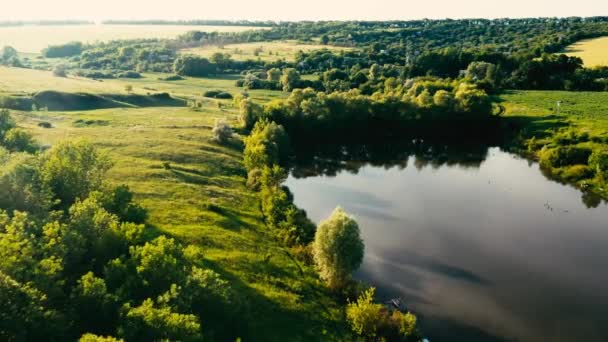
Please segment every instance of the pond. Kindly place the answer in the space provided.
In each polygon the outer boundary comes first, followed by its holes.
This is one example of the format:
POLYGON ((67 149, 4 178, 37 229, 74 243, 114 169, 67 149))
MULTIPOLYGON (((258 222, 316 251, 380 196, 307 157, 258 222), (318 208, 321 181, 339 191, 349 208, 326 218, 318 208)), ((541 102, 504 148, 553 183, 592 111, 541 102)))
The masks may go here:
POLYGON ((608 341, 608 207, 592 196, 583 195, 578 189, 549 180, 536 164, 494 147, 456 148, 419 144, 414 148, 335 147, 333 151, 309 155, 296 163, 286 184, 294 194, 296 204, 316 223, 327 217, 336 206, 341 206, 358 220, 366 248, 364 262, 355 277, 376 287, 380 299, 399 297, 420 317, 423 333, 433 341, 483 341, 522 340, 571 341, 575 340, 608 341))

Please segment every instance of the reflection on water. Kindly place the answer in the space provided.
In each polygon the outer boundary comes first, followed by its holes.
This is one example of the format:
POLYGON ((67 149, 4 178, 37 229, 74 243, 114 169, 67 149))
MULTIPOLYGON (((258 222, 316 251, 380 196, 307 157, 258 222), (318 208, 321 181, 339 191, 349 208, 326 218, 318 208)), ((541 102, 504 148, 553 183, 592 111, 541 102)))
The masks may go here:
POLYGON ((449 147, 416 142, 392 147, 335 147, 333 151, 317 152, 299 160, 287 182, 295 197, 295 201, 316 222, 328 216, 336 205, 340 205, 355 215, 361 227, 367 249, 364 264, 356 276, 378 287, 380 296, 401 296, 422 318, 424 333, 436 341, 495 340, 607 341, 608 334, 608 292, 604 290, 608 277, 608 207, 587 194, 582 201, 580 191, 547 179, 535 164, 495 148, 449 147))

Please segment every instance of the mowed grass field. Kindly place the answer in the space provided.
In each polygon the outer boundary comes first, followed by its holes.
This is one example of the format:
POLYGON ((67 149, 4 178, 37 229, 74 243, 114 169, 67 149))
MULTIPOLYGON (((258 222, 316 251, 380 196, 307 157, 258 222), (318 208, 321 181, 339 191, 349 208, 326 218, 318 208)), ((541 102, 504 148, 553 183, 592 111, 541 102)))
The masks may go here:
POLYGON ((0 27, 0 46, 13 46, 17 51, 27 53, 38 53, 49 45, 63 44, 73 41, 87 42, 108 41, 122 39, 157 38, 174 38, 186 32, 194 30, 208 32, 238 32, 250 30, 266 29, 262 27, 232 26, 179 25, 98 25, 58 25, 50 26, 32 25, 9 27, 0 27))
MULTIPOLYGON (((31 131, 42 144, 51 145, 65 139, 87 139, 111 156, 115 164, 109 175, 113 184, 125 183, 135 192, 137 201, 149 210, 148 226, 150 234, 167 234, 183 242, 201 246, 204 250, 204 263, 227 279, 236 290, 247 298, 250 317, 243 317, 244 328, 239 333, 245 341, 341 341, 348 330, 344 325, 343 310, 322 285, 314 270, 295 260, 291 254, 271 237, 263 221, 257 194, 245 187, 246 171, 242 163, 242 137, 236 134, 232 143, 224 147, 213 142, 211 129, 217 120, 224 120, 236 126, 238 111, 229 100, 207 99, 200 108, 177 107, 125 108, 62 112, 36 111, 13 111, 19 125, 31 131), (51 129, 40 128, 38 124, 43 121, 52 123, 51 129)), ((175 82, 157 81, 158 74, 147 74, 143 79, 96 82, 87 80, 55 78, 48 72, 2 68, 0 72, 0 81, 9 76, 12 82, 4 82, 0 91, 10 93, 51 89, 61 91, 86 91, 103 94, 123 91, 125 84, 132 84, 135 92, 146 92, 151 88, 170 92, 173 96, 198 97, 206 89, 224 89, 234 94, 238 91, 232 78, 214 79, 189 79, 175 82), (24 77, 14 77, 15 71, 24 77)), ((286 95, 282 92, 251 91, 249 95, 261 102, 286 95)))
POLYGON ((294 61, 296 54, 300 51, 308 52, 313 50, 326 49, 333 51, 346 51, 353 48, 331 46, 318 44, 302 44, 295 41, 279 41, 275 42, 246 43, 238 44, 229 44, 222 47, 214 46, 204 46, 196 48, 192 48, 181 50, 185 54, 192 54, 202 56, 207 58, 217 52, 226 53, 230 54, 234 60, 242 61, 251 59, 255 60, 259 59, 263 61, 274 61, 280 59, 284 59, 288 61, 294 61))
POLYGON ((608 66, 608 37, 594 38, 596 39, 583 40, 569 46, 564 51, 564 53, 570 56, 580 57, 583 61, 586 67, 603 66, 608 66))

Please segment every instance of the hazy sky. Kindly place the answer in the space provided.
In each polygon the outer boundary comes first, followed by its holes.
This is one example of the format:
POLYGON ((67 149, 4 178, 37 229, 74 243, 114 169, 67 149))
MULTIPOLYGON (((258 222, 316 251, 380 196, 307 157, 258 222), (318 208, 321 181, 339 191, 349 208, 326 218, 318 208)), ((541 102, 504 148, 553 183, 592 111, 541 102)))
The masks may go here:
POLYGON ((87 19, 91 20, 112 19, 212 19, 292 20, 309 19, 321 20, 326 19, 367 19, 371 20, 388 19, 488 17, 514 17, 593 16, 608 15, 608 0, 454 0, 436 0, 432 1, 416 0, 302 0, 295 1, 275 0, 42 0, 0 0, 3 5, 0 14, 0 20, 57 19, 87 19))

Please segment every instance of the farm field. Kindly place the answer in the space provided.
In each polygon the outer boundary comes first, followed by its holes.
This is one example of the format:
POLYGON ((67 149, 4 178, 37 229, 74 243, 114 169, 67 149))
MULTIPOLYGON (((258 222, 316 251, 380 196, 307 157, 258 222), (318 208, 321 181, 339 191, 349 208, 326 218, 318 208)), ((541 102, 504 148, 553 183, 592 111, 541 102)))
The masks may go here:
POLYGON ((320 44, 302 44, 295 41, 281 41, 279 42, 247 43, 237 44, 230 44, 226 45, 222 48, 215 46, 206 46, 195 48, 184 49, 181 53, 188 54, 192 54, 204 57, 208 57, 218 52, 230 54, 233 59, 241 61, 251 59, 255 60, 259 59, 263 61, 274 61, 280 59, 284 59, 288 61, 294 61, 296 54, 300 51, 309 51, 323 49, 327 49, 333 51, 344 51, 351 50, 351 48, 322 45, 320 44))
MULTIPOLYGON (((41 144, 50 145, 65 140, 84 139, 93 143, 107 153, 115 163, 109 174, 111 182, 128 185, 136 194, 136 200, 149 210, 148 234, 167 234, 182 242, 201 246, 205 252, 204 265, 222 275, 240 293, 245 294, 253 319, 237 334, 251 341, 282 341, 298 336, 304 341, 326 334, 327 340, 339 340, 345 329, 339 306, 321 284, 313 269, 298 262, 266 230, 259 207, 257 195, 245 186, 247 174, 242 163, 242 143, 239 134, 227 147, 212 142, 211 129, 218 119, 237 125, 237 111, 229 100, 207 99, 200 108, 178 107, 120 108, 62 112, 44 111, 12 112, 20 125, 33 133, 41 144), (40 128, 40 122, 49 122, 53 128, 40 128), (216 102, 222 102, 222 109, 216 102)), ((11 78, 13 69, 2 68, 0 78, 16 81, 3 83, 2 92, 13 93, 22 90, 33 92, 52 88, 58 91, 85 91, 97 94, 119 93, 126 84, 132 84, 135 92, 146 92, 146 88, 171 92, 174 96, 197 97, 208 87, 235 92, 233 79, 190 79, 174 82, 156 82, 157 74, 148 74, 141 80, 113 80, 105 82, 52 78, 48 72, 30 71, 20 80, 11 78)), ((284 96, 282 92, 264 91, 251 91, 251 96, 259 102, 284 96)))
POLYGON ((205 26, 183 25, 80 25, 46 26, 29 25, 31 26, 0 27, 0 45, 6 45, 14 47, 17 51, 27 53, 37 53, 50 45, 63 44, 74 41, 86 42, 107 41, 123 39, 134 39, 147 38, 151 39, 174 38, 186 32, 194 30, 209 32, 238 32, 256 29, 265 29, 258 27, 234 26, 205 26))
POLYGON ((594 39, 584 40, 571 45, 565 49, 564 53, 570 56, 580 57, 583 61, 586 67, 603 66, 608 66, 608 37, 602 37, 594 39))

